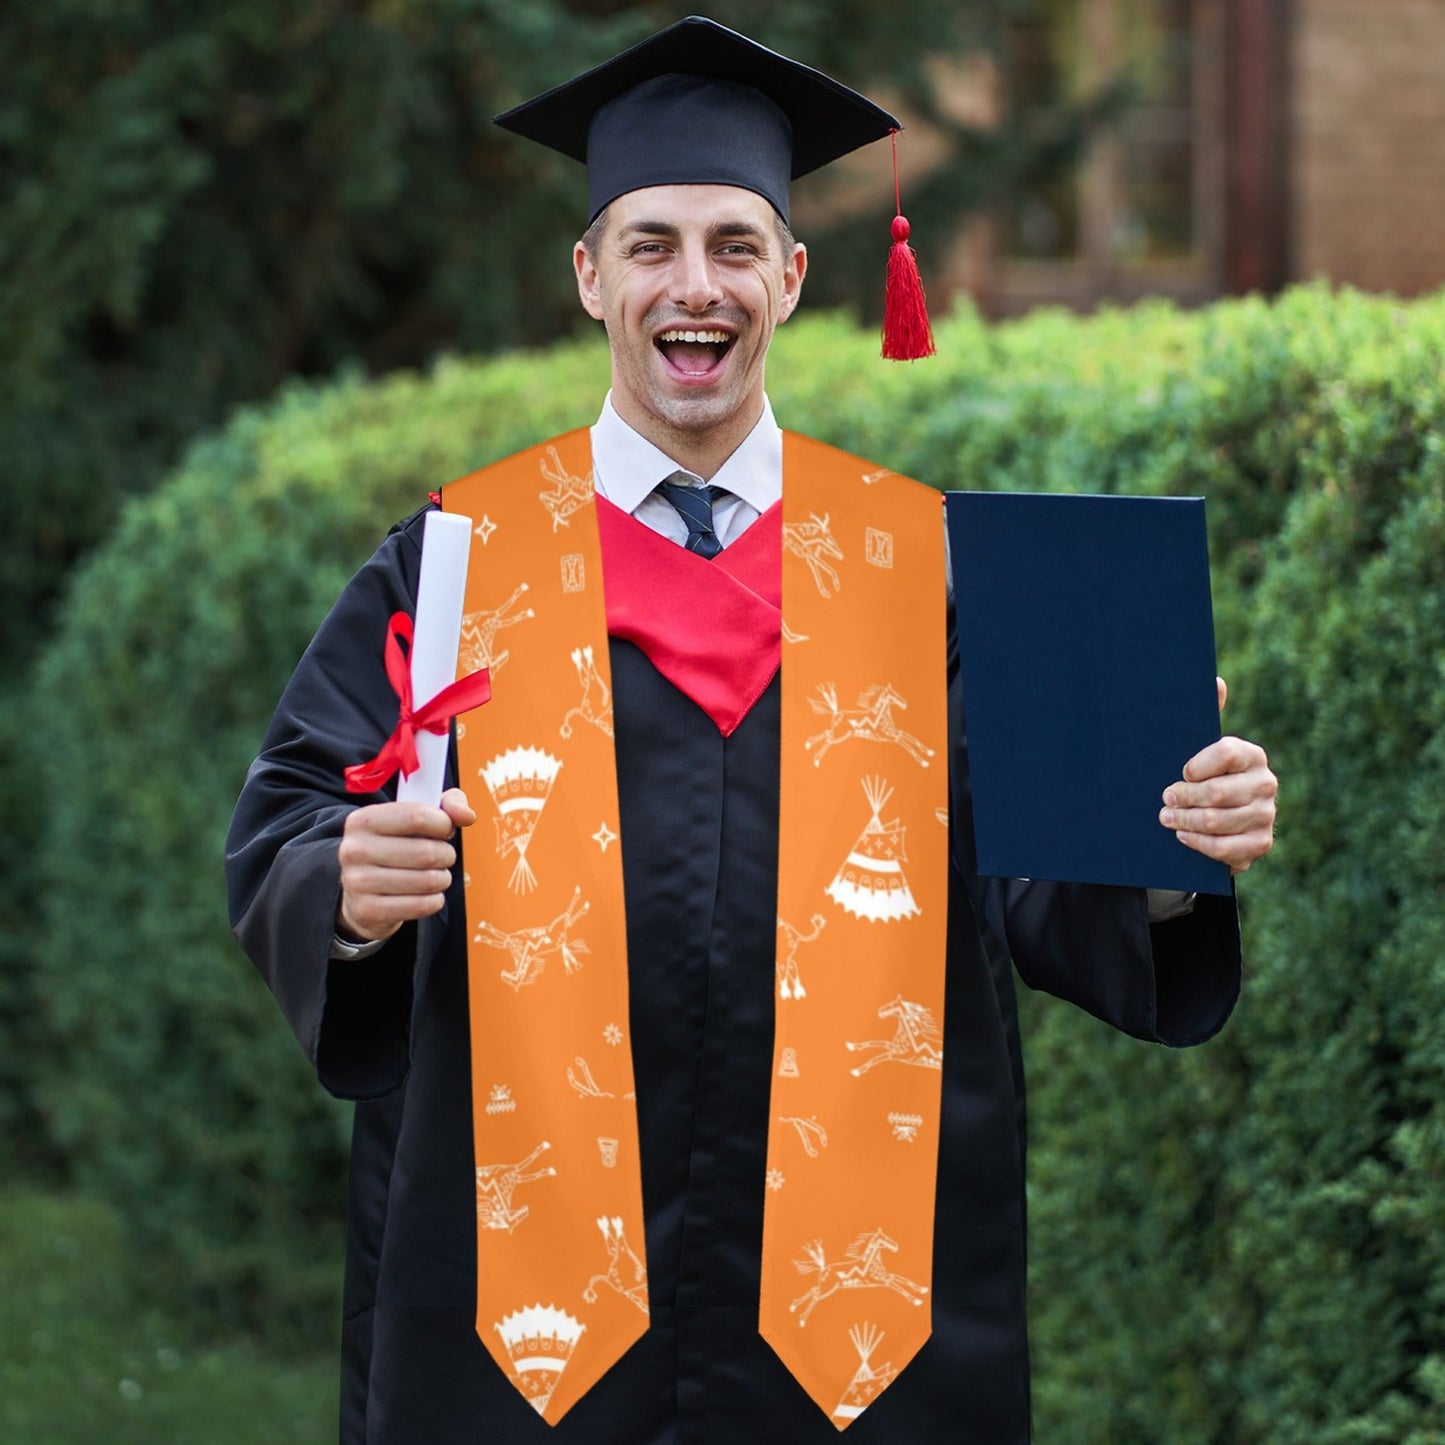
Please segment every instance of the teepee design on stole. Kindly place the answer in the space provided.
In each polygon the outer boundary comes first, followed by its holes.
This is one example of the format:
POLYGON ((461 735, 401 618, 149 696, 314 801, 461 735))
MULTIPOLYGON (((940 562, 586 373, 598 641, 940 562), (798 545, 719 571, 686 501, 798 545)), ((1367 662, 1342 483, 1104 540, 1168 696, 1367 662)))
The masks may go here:
POLYGON ((499 813, 496 823, 498 855, 504 858, 511 853, 516 854, 516 862, 509 880, 513 892, 524 893, 534 889, 537 881, 527 857, 527 850, 562 763, 559 759, 539 748, 516 747, 507 750, 484 765, 480 770, 499 813))
POLYGON ((896 1377, 898 1372, 887 1362, 875 1370, 870 1363, 871 1357, 883 1337, 883 1332, 871 1323, 865 1322, 850 1329, 850 1338, 859 1355, 860 1363, 857 1371, 833 1413, 836 1420, 854 1421, 896 1377))
POLYGON ((915 900, 901 865, 906 861, 904 825, 897 818, 884 823, 880 814, 894 792, 881 777, 863 778, 862 785, 873 814, 825 892, 847 912, 870 921, 891 921, 918 915, 922 911, 915 900))

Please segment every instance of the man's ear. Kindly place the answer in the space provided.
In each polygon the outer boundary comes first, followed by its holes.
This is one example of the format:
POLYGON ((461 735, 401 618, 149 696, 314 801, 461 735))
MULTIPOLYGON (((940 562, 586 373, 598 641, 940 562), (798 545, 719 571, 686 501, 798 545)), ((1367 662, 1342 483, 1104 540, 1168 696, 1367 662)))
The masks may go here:
POLYGON ((807 257, 806 246, 797 242, 791 257, 785 266, 783 295, 781 299, 778 318, 779 323, 785 321, 794 311, 798 303, 807 267, 807 257))
POLYGON ((584 244, 579 240, 574 246, 573 258, 581 304, 589 316, 600 321, 604 319, 600 290, 600 279, 597 268, 590 257, 584 244))

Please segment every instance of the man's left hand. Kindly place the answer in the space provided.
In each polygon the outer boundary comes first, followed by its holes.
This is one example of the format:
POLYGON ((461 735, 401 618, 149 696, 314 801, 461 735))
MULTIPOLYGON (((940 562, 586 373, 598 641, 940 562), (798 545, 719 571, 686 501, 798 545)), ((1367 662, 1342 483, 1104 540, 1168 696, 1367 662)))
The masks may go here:
MULTIPOLYGON (((1226 736, 1197 753, 1184 766, 1182 779, 1165 789, 1159 822, 1176 832, 1180 842, 1227 864, 1235 875, 1242 872, 1272 848, 1278 783, 1261 746, 1234 736, 1226 736)), ((1221 712, 1228 694, 1224 679, 1217 679, 1221 712)))

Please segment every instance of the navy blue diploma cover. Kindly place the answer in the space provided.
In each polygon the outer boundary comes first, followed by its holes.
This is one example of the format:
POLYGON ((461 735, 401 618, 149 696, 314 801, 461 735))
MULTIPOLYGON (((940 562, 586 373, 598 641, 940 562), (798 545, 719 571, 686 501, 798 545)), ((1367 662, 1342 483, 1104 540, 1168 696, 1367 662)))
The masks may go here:
POLYGON ((1186 847, 1157 821, 1164 788, 1181 777, 1186 759, 1220 737, 1207 543, 1203 499, 955 492, 946 497, 978 869, 984 875, 1230 893, 1229 868, 1186 847))

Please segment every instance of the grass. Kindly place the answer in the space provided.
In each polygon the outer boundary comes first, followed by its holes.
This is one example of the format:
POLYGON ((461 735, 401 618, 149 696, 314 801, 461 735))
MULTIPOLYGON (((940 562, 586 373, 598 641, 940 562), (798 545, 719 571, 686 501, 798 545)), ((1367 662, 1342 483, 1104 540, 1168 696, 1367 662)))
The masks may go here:
POLYGON ((0 1191, 0 1439, 8 1445, 257 1445, 328 1445, 336 1440, 337 1359, 276 1360, 249 1343, 192 1345, 177 1322, 144 1297, 127 1259, 123 1235, 111 1209, 96 1199, 15 1190, 0 1191))

